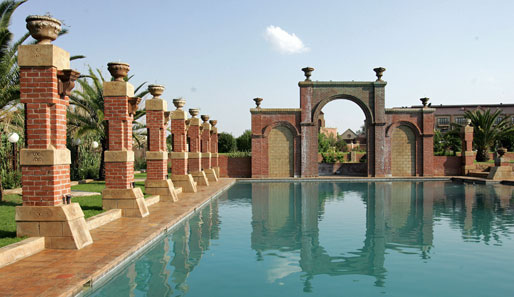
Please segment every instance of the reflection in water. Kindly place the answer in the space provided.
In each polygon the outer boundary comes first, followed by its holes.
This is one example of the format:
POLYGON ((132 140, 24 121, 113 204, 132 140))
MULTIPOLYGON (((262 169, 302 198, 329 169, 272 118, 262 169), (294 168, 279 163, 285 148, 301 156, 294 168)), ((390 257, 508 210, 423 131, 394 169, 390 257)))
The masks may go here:
POLYGON ((260 183, 252 184, 252 247, 257 253, 257 260, 262 260, 264 252, 268 250, 300 250, 300 267, 305 274, 304 291, 308 292, 312 290, 310 280, 316 275, 366 275, 375 277, 375 286, 383 286, 386 278, 385 256, 387 248, 402 253, 412 253, 413 248, 419 250, 420 257, 428 260, 433 242, 434 212, 439 216, 448 216, 456 227, 461 229, 464 238, 473 238, 487 243, 492 239, 500 242, 502 236, 508 236, 508 226, 512 226, 514 219, 512 207, 510 203, 513 196, 512 187, 502 186, 488 187, 440 182, 435 185, 431 183, 396 182, 392 183, 311 183, 271 184, 260 183), (324 206, 327 199, 344 199, 345 193, 357 194, 366 206, 366 233, 362 248, 346 253, 351 256, 329 255, 320 243, 318 225, 324 212, 324 206))
MULTIPOLYGON (((376 287, 385 287, 388 275, 386 259, 391 252, 403 254, 416 254, 424 261, 431 261, 431 252, 434 247, 434 228, 439 220, 447 220, 452 230, 459 230, 463 241, 500 245, 504 239, 512 236, 514 222, 513 189, 507 186, 482 186, 441 182, 412 182, 344 183, 303 182, 299 183, 264 183, 238 184, 223 195, 220 201, 215 200, 161 241, 112 280, 108 285, 92 294, 96 296, 182 296, 190 291, 188 280, 210 247, 212 240, 218 240, 220 230, 219 203, 223 203, 226 216, 243 208, 230 208, 234 205, 251 205, 251 249, 255 252, 257 264, 272 257, 274 265, 265 268, 268 284, 295 274, 302 280, 304 292, 313 292, 313 279, 319 275, 337 276, 346 275, 372 276, 376 287), (331 203, 350 198, 358 201, 365 209, 365 234, 361 246, 356 249, 329 253, 320 240, 320 225, 326 218, 326 213, 331 203)), ((344 218, 337 218, 337 224, 345 224, 344 218)))

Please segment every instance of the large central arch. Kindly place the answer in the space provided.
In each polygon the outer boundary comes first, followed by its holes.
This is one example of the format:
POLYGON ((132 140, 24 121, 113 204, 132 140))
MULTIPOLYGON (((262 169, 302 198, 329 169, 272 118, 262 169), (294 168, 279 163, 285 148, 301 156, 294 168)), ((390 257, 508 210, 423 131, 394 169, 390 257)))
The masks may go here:
POLYGON ((334 100, 348 100, 357 104, 364 112, 366 119, 366 125, 368 142, 367 149, 368 166, 367 171, 367 176, 385 176, 384 155, 385 122, 384 99, 384 91, 386 82, 382 81, 368 82, 323 82, 303 81, 299 83, 300 91, 301 123, 301 130, 302 139, 301 154, 302 158, 301 163, 301 175, 304 177, 318 176, 318 164, 317 157, 318 153, 316 124, 322 109, 326 104, 334 100))

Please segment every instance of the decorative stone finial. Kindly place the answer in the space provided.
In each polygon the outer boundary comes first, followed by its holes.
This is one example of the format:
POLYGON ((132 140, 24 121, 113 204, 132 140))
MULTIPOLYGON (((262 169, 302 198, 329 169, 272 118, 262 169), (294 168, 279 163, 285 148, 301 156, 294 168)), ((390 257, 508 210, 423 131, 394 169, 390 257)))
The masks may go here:
POLYGON ((199 109, 197 108, 190 108, 189 111, 190 115, 194 118, 199 114, 199 109))
POLYGON ((471 119, 467 118, 466 119, 466 124, 467 126, 471 126, 471 121, 472 123, 471 119))
POLYGON ((500 158, 504 156, 506 154, 507 150, 507 148, 503 147, 501 147, 497 149, 497 152, 500 158))
POLYGON ((387 71, 386 70, 386 69, 382 67, 378 67, 373 69, 376 73, 377 79, 376 81, 382 81, 383 72, 387 71))
POLYGON ((114 76, 114 81, 124 81, 124 79, 127 75, 130 69, 130 65, 126 63, 118 62, 111 62, 107 64, 108 66, 108 70, 110 73, 113 78, 114 76))
POLYGON ((422 102, 423 108, 426 108, 428 104, 429 98, 425 97, 418 99, 422 102))
POLYGON ((209 120, 210 116, 208 115, 201 115, 201 118, 204 123, 207 123, 209 120))
POLYGON ((302 68, 302 70, 303 71, 306 78, 305 81, 311 81, 310 78, 310 77, 312 73, 315 69, 311 67, 306 67, 302 68))
POLYGON ((260 109, 260 105, 263 100, 263 98, 261 98, 258 97, 253 99, 255 101, 256 107, 256 108, 260 109))
POLYGON ((217 122, 217 120, 210 120, 209 122, 214 128, 216 126, 217 122))
POLYGON ((138 104, 141 102, 141 98, 139 97, 132 97, 128 99, 128 104, 129 102, 128 109, 128 113, 131 115, 135 115, 135 112, 136 114, 138 108, 138 104))
POLYGON ((177 99, 173 99, 173 103, 177 109, 177 110, 181 110, 184 105, 185 107, 186 101, 186 100, 182 98, 175 98, 177 99))
POLYGON ((160 98, 160 97, 163 93, 165 89, 165 88, 163 85, 151 84, 149 85, 148 86, 148 90, 153 97, 154 98, 160 98))
POLYGON ((61 31, 61 22, 58 20, 49 16, 33 15, 29 15, 26 19, 26 27, 29 31, 31 36, 38 41, 37 44, 49 44, 56 39, 61 31))

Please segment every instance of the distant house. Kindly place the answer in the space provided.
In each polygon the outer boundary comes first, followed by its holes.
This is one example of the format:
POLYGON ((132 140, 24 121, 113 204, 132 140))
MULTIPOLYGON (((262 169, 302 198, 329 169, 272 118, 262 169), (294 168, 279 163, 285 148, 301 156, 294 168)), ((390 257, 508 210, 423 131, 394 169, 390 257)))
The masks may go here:
POLYGON ((355 143, 355 141, 358 137, 358 136, 353 130, 349 129, 346 130, 346 131, 341 134, 342 138, 348 143, 355 143))

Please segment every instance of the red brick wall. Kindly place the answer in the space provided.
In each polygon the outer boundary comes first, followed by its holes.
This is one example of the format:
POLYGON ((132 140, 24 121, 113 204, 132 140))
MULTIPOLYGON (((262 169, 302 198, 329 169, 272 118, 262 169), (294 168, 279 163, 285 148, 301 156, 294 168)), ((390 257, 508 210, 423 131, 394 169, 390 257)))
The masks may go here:
POLYGON ((229 157, 225 155, 219 155, 218 159, 219 163, 221 177, 236 177, 247 178, 252 177, 252 157, 229 157))
POLYGON ((461 165, 462 159, 458 156, 433 156, 434 164, 434 175, 439 176, 444 176, 461 175, 461 170, 462 172, 461 165))

